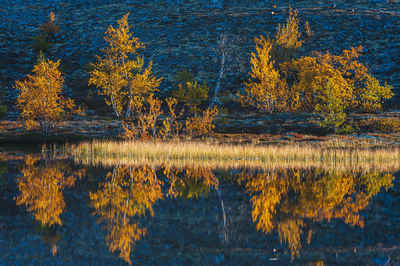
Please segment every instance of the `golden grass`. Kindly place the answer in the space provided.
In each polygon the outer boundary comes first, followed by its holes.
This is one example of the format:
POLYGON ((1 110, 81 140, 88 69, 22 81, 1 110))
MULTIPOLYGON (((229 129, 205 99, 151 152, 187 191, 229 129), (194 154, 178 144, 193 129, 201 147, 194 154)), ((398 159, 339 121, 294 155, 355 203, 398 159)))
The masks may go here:
POLYGON ((87 165, 95 165, 110 166, 118 164, 123 165, 139 164, 160 165, 166 164, 178 167, 197 166, 222 169, 233 168, 260 168, 283 167, 299 168, 310 167, 321 167, 327 169, 352 169, 356 168, 368 170, 374 169, 378 170, 395 171, 400 169, 400 148, 396 145, 373 143, 358 144, 353 142, 337 142, 278 144, 261 145, 247 144, 236 145, 228 144, 215 144, 204 142, 149 142, 127 141, 94 141, 90 142, 84 142, 76 146, 65 147, 74 157, 77 162, 87 165))

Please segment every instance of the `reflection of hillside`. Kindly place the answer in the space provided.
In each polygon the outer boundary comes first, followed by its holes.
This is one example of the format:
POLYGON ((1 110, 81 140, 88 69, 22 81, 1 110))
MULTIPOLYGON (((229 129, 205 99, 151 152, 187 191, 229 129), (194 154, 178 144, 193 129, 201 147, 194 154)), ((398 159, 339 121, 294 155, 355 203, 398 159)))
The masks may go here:
MULTIPOLYGON (((252 211, 252 217, 257 229, 269 234, 274 228, 280 236, 282 242, 287 242, 292 255, 299 255, 301 247, 301 236, 306 228, 309 221, 319 222, 324 220, 339 219, 350 225, 364 227, 364 221, 359 212, 366 208, 372 196, 376 195, 382 189, 391 187, 394 176, 390 174, 364 173, 354 173, 349 171, 342 173, 331 173, 314 169, 305 171, 299 170, 285 170, 258 172, 254 171, 244 172, 238 175, 238 182, 245 186, 247 192, 251 195, 252 211)), ((308 243, 311 237, 312 231, 310 231, 308 243)))
MULTIPOLYGON (((16 198, 17 205, 25 205, 30 213, 31 211, 34 217, 34 218, 44 226, 48 227, 54 225, 63 225, 60 217, 66 207, 63 195, 63 190, 74 185, 76 177, 81 177, 84 172, 83 170, 77 171, 71 171, 71 169, 59 162, 47 161, 39 161, 39 158, 28 155, 22 168, 21 171, 23 175, 17 181, 18 188, 20 193, 16 198)), ((56 249, 55 244, 53 244, 53 254, 56 249)))

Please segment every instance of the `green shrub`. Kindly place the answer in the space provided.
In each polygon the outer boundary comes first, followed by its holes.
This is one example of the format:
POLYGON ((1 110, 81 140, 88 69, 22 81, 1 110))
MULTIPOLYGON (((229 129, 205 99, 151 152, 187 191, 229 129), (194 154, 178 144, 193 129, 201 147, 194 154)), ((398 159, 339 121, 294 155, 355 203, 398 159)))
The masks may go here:
POLYGON ((346 135, 355 133, 357 131, 350 125, 342 125, 337 131, 338 134, 342 135, 346 135))
POLYGON ((321 118, 317 123, 318 126, 324 127, 329 129, 333 129, 334 133, 338 133, 338 131, 341 127, 346 121, 346 113, 344 112, 345 108, 343 103, 335 91, 337 90, 337 86, 329 80, 326 87, 323 89, 323 93, 318 97, 321 103, 316 104, 315 109, 315 113, 321 118))
POLYGON ((4 118, 7 112, 7 106, 3 105, 0 105, 0 118, 4 118))
POLYGON ((2 104, 2 100, 4 96, 4 92, 5 93, 3 89, 0 89, 0 119, 4 117, 5 117, 5 116, 7 112, 7 106, 3 105, 2 104))
POLYGON ((48 37, 47 35, 43 33, 40 33, 35 36, 34 36, 33 40, 34 40, 33 46, 35 50, 44 52, 48 50, 50 45, 50 44, 48 41, 48 37))
POLYGON ((389 133, 393 133, 400 132, 400 119, 396 117, 378 117, 372 116, 374 117, 368 118, 369 119, 359 121, 358 124, 359 131, 364 132, 370 132, 389 133))
POLYGON ((196 81, 193 74, 185 70, 184 70, 177 73, 175 80, 177 89, 172 92, 172 97, 177 99, 178 103, 183 105, 187 107, 188 113, 187 115, 200 114, 202 109, 198 108, 203 105, 207 101, 208 97, 209 88, 206 83, 201 84, 196 81))

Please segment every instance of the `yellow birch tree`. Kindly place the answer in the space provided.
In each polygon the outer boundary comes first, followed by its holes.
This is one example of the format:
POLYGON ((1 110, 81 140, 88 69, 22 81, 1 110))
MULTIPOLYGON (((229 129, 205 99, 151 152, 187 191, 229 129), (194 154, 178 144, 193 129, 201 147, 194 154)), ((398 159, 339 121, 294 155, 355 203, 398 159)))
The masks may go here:
POLYGON ((144 44, 140 42, 138 38, 133 37, 128 22, 129 12, 117 21, 118 29, 110 25, 105 34, 104 39, 107 45, 105 49, 101 49, 103 56, 96 56, 97 63, 91 65, 93 69, 90 73, 89 85, 93 85, 100 88, 99 94, 106 96, 106 104, 112 106, 114 113, 117 117, 121 117, 125 107, 126 109, 126 117, 130 117, 135 101, 135 97, 143 97, 156 91, 161 81, 152 75, 152 61, 146 69, 144 69, 144 59, 138 53, 139 49, 144 48, 144 44))
POLYGON ((60 61, 54 62, 46 58, 41 54, 37 65, 35 65, 31 75, 27 75, 26 79, 22 81, 16 81, 14 88, 19 90, 20 94, 17 100, 17 108, 21 110, 21 117, 24 121, 27 129, 31 128, 37 124, 39 124, 42 131, 46 134, 51 133, 56 123, 64 119, 73 113, 82 114, 81 110, 75 108, 74 100, 62 97, 62 87, 64 83, 64 79, 58 68, 60 64, 60 61))

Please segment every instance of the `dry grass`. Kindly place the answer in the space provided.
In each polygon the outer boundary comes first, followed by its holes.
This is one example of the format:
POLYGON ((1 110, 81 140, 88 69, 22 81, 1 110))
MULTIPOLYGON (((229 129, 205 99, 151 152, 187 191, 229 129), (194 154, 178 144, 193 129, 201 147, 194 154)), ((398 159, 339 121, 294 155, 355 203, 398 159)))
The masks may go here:
POLYGON ((119 164, 125 165, 134 164, 145 164, 158 165, 167 164, 182 167, 192 165, 225 169, 230 168, 255 167, 259 168, 282 167, 319 167, 333 169, 347 169, 351 168, 372 169, 378 169, 395 171, 400 169, 400 148, 394 145, 374 143, 339 142, 307 143, 259 145, 249 144, 240 145, 224 144, 215 144, 203 142, 144 142, 126 141, 122 142, 114 141, 95 141, 91 142, 84 142, 76 146, 65 147, 74 157, 77 162, 89 165, 98 165, 109 166, 119 164))

